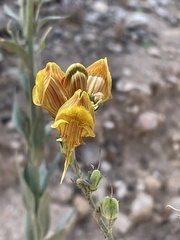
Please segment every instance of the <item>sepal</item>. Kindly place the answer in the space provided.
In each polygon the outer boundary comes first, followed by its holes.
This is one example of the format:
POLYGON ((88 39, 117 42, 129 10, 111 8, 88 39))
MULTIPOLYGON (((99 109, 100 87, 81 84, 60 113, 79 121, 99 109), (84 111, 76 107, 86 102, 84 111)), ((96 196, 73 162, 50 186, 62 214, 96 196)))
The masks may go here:
POLYGON ((101 213, 107 220, 111 220, 115 221, 117 217, 117 215, 119 211, 119 204, 118 200, 112 197, 106 196, 102 201, 100 205, 101 213))

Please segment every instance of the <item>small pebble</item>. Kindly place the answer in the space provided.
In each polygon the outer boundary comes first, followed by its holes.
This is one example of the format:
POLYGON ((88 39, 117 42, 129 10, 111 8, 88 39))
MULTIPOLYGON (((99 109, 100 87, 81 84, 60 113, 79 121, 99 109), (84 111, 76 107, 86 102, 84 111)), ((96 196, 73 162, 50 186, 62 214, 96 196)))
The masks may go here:
POLYGON ((121 212, 120 213, 119 212, 116 220, 113 226, 114 235, 118 237, 119 237, 119 234, 125 234, 129 231, 132 226, 132 222, 127 215, 126 215, 121 212))
POLYGON ((161 58, 161 54, 160 50, 156 47, 149 47, 148 50, 148 54, 153 57, 157 58, 161 58))
POLYGON ((87 216, 89 215, 90 211, 90 207, 86 199, 80 195, 76 195, 73 201, 74 205, 76 208, 78 212, 78 219, 83 219, 87 216))
POLYGON ((141 192, 137 194, 137 196, 132 203, 131 208, 131 213, 130 215, 133 222, 141 222, 147 220, 151 218, 153 213, 154 201, 152 197, 148 194, 141 192))

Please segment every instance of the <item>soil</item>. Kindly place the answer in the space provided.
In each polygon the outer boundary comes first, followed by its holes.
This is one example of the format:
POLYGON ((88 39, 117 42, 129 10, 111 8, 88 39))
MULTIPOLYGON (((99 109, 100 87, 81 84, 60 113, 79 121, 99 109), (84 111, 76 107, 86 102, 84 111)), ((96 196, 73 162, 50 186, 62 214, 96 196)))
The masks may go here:
MULTIPOLYGON (((68 4, 72 1, 65 1, 67 5, 61 1, 48 2, 43 9, 42 14, 57 14, 60 7, 72 17, 59 21, 53 25, 53 29, 47 39, 40 68, 44 68, 45 64, 50 61, 56 61, 64 71, 71 63, 80 62, 87 66, 101 58, 107 57, 113 82, 112 91, 113 98, 108 101, 97 111, 96 118, 95 138, 87 140, 85 145, 78 148, 79 160, 84 170, 88 169, 91 164, 97 165, 100 157, 102 162, 102 170, 108 179, 105 184, 105 194, 110 194, 110 185, 114 186, 114 195, 120 200, 120 210, 129 220, 132 226, 125 231, 115 230, 115 239, 134 240, 178 240, 180 235, 180 227, 178 218, 176 213, 167 210, 166 206, 171 203, 176 207, 180 207, 180 81, 180 6, 178 0, 165 1, 155 0, 153 8, 149 1, 88 1, 76 1, 84 7, 78 8, 78 4, 69 11, 68 4), (147 218, 143 216, 137 219, 133 218, 132 203, 141 192, 148 194, 153 200, 153 208, 147 218), (143 12, 146 18, 130 27, 124 19, 130 19, 130 14, 143 12), (118 195, 116 184, 118 180, 125 185, 125 193, 118 195), (113 9, 121 9, 122 16, 114 20, 113 9), (147 183, 148 176, 156 179, 159 185, 154 185, 151 181, 147 183), (96 2, 104 3, 97 11, 96 2), (83 161, 81 157, 84 153, 87 159, 83 161), (97 148, 101 148, 100 156, 97 148), (86 146, 86 150, 82 149, 86 146)), ((0 240, 23 240, 23 208, 16 169, 15 162, 24 160, 24 141, 19 133, 13 128, 11 116, 15 89, 19 88, 17 65, 17 56, 8 53, 1 48, 0 53, 0 179, 0 204, 1 208, 0 225, 0 240)), ((69 183, 72 173, 70 169, 67 175, 67 182, 73 190, 73 195, 71 200, 63 203, 58 186, 62 170, 62 163, 55 171, 51 185, 52 199, 52 227, 56 224, 58 218, 72 207, 77 193, 74 189, 73 183, 69 183), (53 191, 57 191, 55 196, 53 191)), ((80 220, 72 224, 71 231, 66 239, 81 240, 88 240, 93 239, 102 240, 103 238, 91 214, 89 213, 80 220)), ((59 149, 54 140, 57 133, 53 132, 49 144, 46 150, 46 159, 50 159, 59 149)), ((2 37, 7 36, 2 28, 0 33, 2 37)))

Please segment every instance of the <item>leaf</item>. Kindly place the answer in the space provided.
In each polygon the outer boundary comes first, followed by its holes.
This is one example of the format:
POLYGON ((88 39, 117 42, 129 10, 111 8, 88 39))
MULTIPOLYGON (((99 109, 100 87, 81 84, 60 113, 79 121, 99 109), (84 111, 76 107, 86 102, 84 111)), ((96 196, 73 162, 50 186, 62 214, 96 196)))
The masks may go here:
MULTIPOLYGON (((44 172, 41 176, 40 174, 40 183, 41 183, 40 187, 40 191, 43 193, 47 187, 51 178, 55 168, 56 168, 58 163, 60 159, 60 153, 58 152, 54 159, 51 162, 48 169, 47 170, 45 175, 45 171, 44 169, 43 172, 44 172)), ((45 166, 41 166, 41 172, 42 170, 42 168, 45 166)))
POLYGON ((39 43, 38 46, 38 55, 41 51, 42 53, 42 49, 43 50, 45 46, 45 42, 46 38, 51 30, 52 28, 53 27, 48 27, 45 31, 41 38, 39 43))
POLYGON ((68 212, 64 218, 60 223, 56 229, 54 234, 51 236, 45 239, 46 240, 63 240, 65 237, 67 233, 67 229, 66 229, 68 225, 68 224, 71 220, 74 215, 76 210, 74 208, 68 212))
POLYGON ((22 87, 25 92, 26 96, 30 95, 29 94, 29 83, 27 74, 26 70, 23 65, 23 63, 20 63, 19 68, 20 75, 19 77, 20 83, 22 87))
POLYGON ((67 15, 65 16, 48 16, 43 18, 38 21, 37 31, 38 33, 41 28, 42 30, 42 27, 46 25, 46 24, 51 22, 54 21, 67 18, 68 17, 70 16, 67 15))
POLYGON ((28 116, 25 112, 20 105, 18 100, 16 96, 15 95, 14 103, 13 103, 12 120, 14 124, 18 131, 22 133, 25 137, 27 139, 29 138, 30 130, 30 121, 28 116))
POLYGON ((19 23, 20 22, 20 18, 19 17, 9 6, 5 5, 4 4, 3 9, 4 11, 6 15, 7 15, 19 23))
POLYGON ((36 109, 34 110, 38 110, 36 112, 36 119, 33 124, 33 130, 32 135, 33 141, 32 141, 34 149, 34 160, 39 161, 42 157, 44 153, 44 144, 45 140, 44 135, 45 135, 44 118, 43 113, 41 108, 38 108, 35 106, 36 109))
POLYGON ((34 214, 30 212, 26 212, 25 219, 25 234, 26 240, 33 240, 37 239, 36 232, 37 232, 36 229, 36 223, 34 214))
POLYGON ((18 54, 21 59, 24 63, 27 68, 29 67, 29 58, 27 53, 24 48, 20 45, 10 40, 5 40, 7 39, 0 38, 0 46, 1 46, 8 51, 14 53, 18 54))
POLYGON ((35 211, 35 199, 33 194, 29 186, 26 181, 25 177, 24 176, 24 172, 18 164, 17 167, 18 175, 19 177, 21 190, 24 204, 26 208, 29 213, 34 213, 35 211))
POLYGON ((41 237, 44 237, 47 233, 49 229, 50 221, 50 198, 48 189, 46 189, 46 190, 39 200, 39 204, 38 208, 37 217, 40 229, 41 235, 41 237))
POLYGON ((40 195, 39 188, 39 165, 37 164, 33 164, 35 163, 31 161, 27 161, 24 171, 24 177, 29 187, 32 192, 35 199, 35 203, 36 203, 35 207, 37 210, 37 203, 40 195))
POLYGON ((45 190, 44 185, 45 180, 46 182, 47 175, 47 171, 48 173, 46 166, 46 165, 43 161, 39 166, 39 188, 40 194, 44 194, 43 193, 45 190))

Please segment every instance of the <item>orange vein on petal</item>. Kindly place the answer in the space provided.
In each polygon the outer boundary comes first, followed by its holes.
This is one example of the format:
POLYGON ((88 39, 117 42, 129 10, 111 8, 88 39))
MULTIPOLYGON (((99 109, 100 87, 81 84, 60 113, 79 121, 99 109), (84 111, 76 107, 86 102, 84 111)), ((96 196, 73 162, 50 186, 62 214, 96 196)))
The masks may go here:
POLYGON ((74 148, 82 144, 84 136, 85 137, 94 137, 95 135, 93 131, 94 129, 94 113, 92 109, 93 109, 91 102, 87 93, 80 90, 78 90, 73 96, 73 97, 66 102, 59 110, 57 114, 54 122, 51 126, 52 128, 56 128, 59 132, 62 139, 62 142, 66 144, 67 148, 66 158, 64 166, 63 175, 62 173, 61 184, 63 180, 66 172, 70 163, 71 157, 72 152, 74 148))

